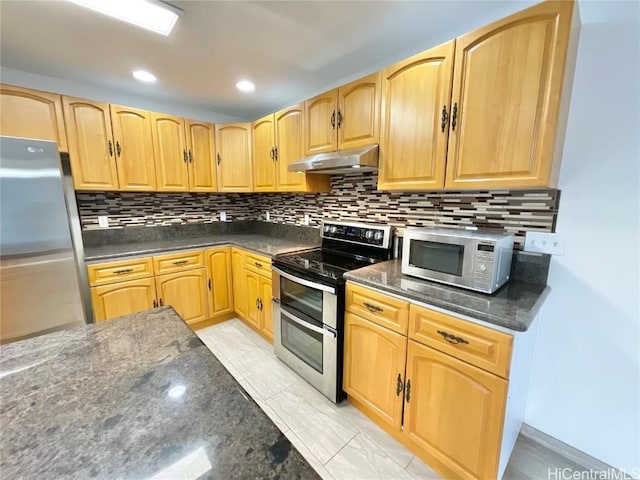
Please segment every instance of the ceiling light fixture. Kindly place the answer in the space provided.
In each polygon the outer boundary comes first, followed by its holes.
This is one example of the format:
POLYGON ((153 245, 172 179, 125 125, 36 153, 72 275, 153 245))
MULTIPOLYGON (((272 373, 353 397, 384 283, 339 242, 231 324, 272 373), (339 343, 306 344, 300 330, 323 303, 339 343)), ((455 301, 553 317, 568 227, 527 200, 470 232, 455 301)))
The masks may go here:
POLYGON ((109 16, 164 35, 168 36, 182 11, 178 8, 160 1, 150 0, 68 0, 71 2, 109 16))
POLYGON ((255 86, 251 81, 247 80, 242 80, 236 83, 236 85, 237 89, 243 92, 252 92, 255 90, 255 86))
POLYGON ((156 76, 149 72, 144 70, 136 70, 132 72, 133 77, 137 80, 141 82, 148 83, 155 83, 157 80, 156 76))

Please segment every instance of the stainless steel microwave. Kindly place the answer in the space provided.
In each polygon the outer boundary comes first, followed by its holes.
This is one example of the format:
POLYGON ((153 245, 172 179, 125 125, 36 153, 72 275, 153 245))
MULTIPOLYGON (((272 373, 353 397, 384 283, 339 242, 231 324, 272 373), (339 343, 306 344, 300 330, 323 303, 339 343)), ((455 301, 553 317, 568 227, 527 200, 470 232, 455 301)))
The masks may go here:
POLYGON ((486 293, 493 293, 509 279, 513 249, 513 235, 509 234, 449 229, 411 228, 405 231, 403 243, 402 266, 402 273, 408 275, 486 293))

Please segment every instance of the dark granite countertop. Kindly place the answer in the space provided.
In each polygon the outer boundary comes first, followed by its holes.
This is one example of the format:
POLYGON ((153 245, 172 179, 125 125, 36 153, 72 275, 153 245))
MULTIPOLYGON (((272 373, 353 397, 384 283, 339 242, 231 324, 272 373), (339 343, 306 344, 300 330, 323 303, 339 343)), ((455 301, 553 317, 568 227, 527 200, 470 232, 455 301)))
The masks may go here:
POLYGON ((533 321, 540 307, 551 289, 547 286, 517 281, 510 281, 493 295, 489 295, 412 277, 401 274, 401 260, 391 260, 345 273, 346 280, 369 286, 427 304, 516 331, 526 331, 533 321))
POLYGON ((221 245, 233 245, 271 257, 283 253, 315 247, 319 245, 319 238, 315 242, 306 240, 281 238, 257 233, 241 234, 219 234, 168 239, 143 242, 137 242, 85 247, 85 261, 90 262, 102 261, 122 257, 138 255, 149 255, 164 252, 221 245))
POLYGON ((61 331, 0 347, 1 428, 0 447, 0 468, 3 478, 128 478, 179 478, 185 463, 190 464, 191 478, 319 478, 313 469, 211 353, 169 306, 123 317, 105 322, 61 331))

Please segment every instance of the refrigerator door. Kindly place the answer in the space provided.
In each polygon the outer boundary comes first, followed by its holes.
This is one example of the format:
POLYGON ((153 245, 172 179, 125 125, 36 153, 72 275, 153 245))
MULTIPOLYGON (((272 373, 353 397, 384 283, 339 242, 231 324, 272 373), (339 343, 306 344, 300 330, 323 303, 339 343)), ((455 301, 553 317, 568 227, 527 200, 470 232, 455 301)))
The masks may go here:
POLYGON ((75 253, 72 241, 59 153, 55 142, 4 137, 0 137, 0 343, 10 341, 84 323, 85 319, 75 253))

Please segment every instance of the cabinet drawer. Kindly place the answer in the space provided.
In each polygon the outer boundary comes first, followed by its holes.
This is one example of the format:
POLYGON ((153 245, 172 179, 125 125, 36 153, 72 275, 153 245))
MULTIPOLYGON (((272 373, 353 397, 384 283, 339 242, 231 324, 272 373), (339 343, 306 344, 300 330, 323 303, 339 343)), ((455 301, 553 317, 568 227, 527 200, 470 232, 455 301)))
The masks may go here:
POLYGON ((153 276, 153 271, 152 258, 144 258, 132 259, 98 264, 88 265, 87 268, 90 286, 99 286, 127 280, 132 280, 146 278, 153 276))
POLYGON ((442 313, 412 304, 410 308, 409 333, 409 338, 429 346, 493 373, 508 379, 510 361, 513 339, 511 335, 442 313))
POLYGON ((271 259, 267 257, 260 255, 247 252, 245 258, 245 268, 255 273, 266 276, 271 278, 271 259))
POLYGON ((189 252, 183 252, 153 257, 155 274, 172 273, 194 268, 204 268, 204 258, 203 251, 191 251, 189 252))
POLYGON ((348 282, 346 289, 346 310, 403 335, 407 335, 407 328, 409 303, 348 282))

